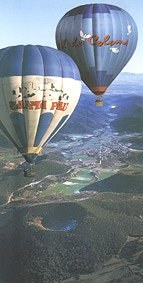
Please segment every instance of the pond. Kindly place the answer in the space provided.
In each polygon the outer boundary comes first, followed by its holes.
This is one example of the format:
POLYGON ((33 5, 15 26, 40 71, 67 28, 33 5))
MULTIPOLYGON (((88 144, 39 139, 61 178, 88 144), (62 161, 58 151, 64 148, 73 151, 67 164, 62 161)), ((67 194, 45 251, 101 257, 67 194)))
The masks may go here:
POLYGON ((80 205, 73 203, 60 203, 58 204, 51 204, 46 214, 44 213, 43 217, 42 218, 42 225, 49 230, 56 231, 72 231, 78 227, 80 225, 81 225, 86 215, 86 211, 80 205))

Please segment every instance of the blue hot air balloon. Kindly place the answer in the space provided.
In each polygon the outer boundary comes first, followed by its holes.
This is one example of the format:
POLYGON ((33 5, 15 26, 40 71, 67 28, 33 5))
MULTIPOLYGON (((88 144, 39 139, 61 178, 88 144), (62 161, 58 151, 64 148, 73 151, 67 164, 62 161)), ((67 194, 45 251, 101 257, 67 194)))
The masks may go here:
POLYGON ((0 51, 0 117, 1 129, 17 148, 19 152, 23 155, 27 162, 33 163, 33 161, 41 151, 43 145, 49 141, 60 129, 63 126, 74 110, 79 99, 81 88, 80 74, 78 68, 72 58, 63 52, 53 48, 41 46, 25 45, 19 45, 5 48, 0 51))
POLYGON ((126 11, 119 7, 107 4, 87 4, 75 8, 69 11, 62 17, 57 26, 56 31, 56 41, 58 49, 62 50, 73 58, 79 68, 82 80, 96 96, 102 96, 108 87, 125 66, 132 56, 136 48, 138 37, 136 24, 131 16, 126 11))

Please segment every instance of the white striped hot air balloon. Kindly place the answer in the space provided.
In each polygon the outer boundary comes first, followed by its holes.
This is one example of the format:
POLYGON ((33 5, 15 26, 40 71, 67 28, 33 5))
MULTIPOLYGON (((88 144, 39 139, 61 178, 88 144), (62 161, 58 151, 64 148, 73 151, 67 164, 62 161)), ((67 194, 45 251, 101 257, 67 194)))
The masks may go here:
POLYGON ((81 82, 78 68, 72 59, 63 52, 50 47, 27 45, 21 45, 4 48, 0 52, 0 112, 1 128, 6 135, 23 155, 27 162, 32 163, 40 152, 44 144, 48 142, 60 129, 63 126, 74 110, 79 99, 81 88, 81 82))

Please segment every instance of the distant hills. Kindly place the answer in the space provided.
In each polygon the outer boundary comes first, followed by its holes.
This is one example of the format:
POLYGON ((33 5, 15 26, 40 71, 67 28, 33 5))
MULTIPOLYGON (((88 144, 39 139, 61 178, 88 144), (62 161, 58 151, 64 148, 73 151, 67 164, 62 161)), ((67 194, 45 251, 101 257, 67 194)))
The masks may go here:
MULTIPOLYGON (((111 87, 118 84, 118 85, 120 84, 124 85, 123 84, 135 85, 136 84, 142 85, 141 84, 143 85, 143 74, 141 73, 135 73, 125 72, 121 72, 115 79, 110 86, 111 87)), ((90 92, 90 91, 87 86, 83 83, 82 86, 82 93, 86 93, 90 92)))
POLYGON ((121 72, 116 78, 113 83, 114 84, 119 83, 117 84, 121 83, 125 83, 126 85, 126 83, 135 84, 142 84, 143 86, 143 74, 141 73, 135 73, 125 72, 121 72))
MULTIPOLYGON (((73 113, 69 119, 66 124, 56 136, 56 140, 63 138, 60 134, 82 134, 87 133, 91 134, 95 130, 103 129, 108 124, 113 125, 114 131, 121 132, 135 132, 139 132, 143 130, 142 122, 143 118, 143 93, 142 89, 143 81, 143 74, 138 74, 125 72, 121 72, 114 81, 109 87, 103 98, 104 103, 104 107, 96 107, 95 104, 96 98, 84 83, 82 85, 82 93, 78 103, 73 113), (112 105, 116 105, 113 110, 112 105)), ((10 147, 11 144, 0 131, 0 146, 5 147, 10 147)))
POLYGON ((108 131, 108 127, 112 128, 114 132, 121 133, 128 133, 137 132, 139 133, 143 131, 143 93, 141 83, 141 78, 143 83, 143 74, 136 74, 124 73, 119 75, 119 77, 107 90, 107 91, 103 97, 103 107, 96 107, 95 104, 96 99, 95 95, 91 93, 85 85, 83 85, 82 92, 80 99, 76 108, 70 118, 65 125, 58 135, 61 133, 72 134, 89 133, 90 135, 94 131, 98 131, 104 129, 108 131), (128 83, 130 79, 130 83, 128 83))

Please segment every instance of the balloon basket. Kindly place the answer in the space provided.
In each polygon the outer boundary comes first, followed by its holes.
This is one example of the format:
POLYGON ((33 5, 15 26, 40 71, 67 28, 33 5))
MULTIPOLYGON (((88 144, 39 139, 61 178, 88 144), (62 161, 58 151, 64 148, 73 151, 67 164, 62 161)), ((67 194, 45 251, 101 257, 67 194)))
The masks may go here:
POLYGON ((33 166, 31 165, 30 167, 25 169, 24 172, 24 177, 34 177, 35 176, 35 172, 33 170, 33 166))
POLYGON ((96 100, 95 103, 95 105, 99 107, 103 106, 103 101, 101 100, 96 100))

